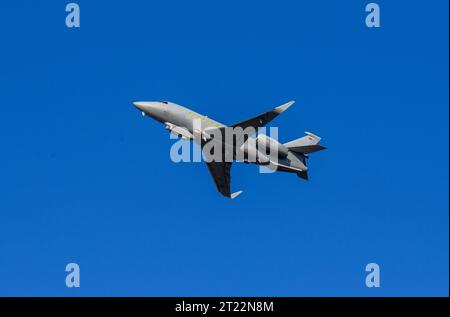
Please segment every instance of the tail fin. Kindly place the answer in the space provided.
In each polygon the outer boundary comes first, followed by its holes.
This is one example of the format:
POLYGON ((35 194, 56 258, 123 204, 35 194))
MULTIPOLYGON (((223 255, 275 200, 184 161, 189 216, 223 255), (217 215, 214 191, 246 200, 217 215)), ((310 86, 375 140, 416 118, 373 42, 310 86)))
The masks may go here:
POLYGON ((315 152, 326 149, 327 148, 318 144, 321 139, 320 137, 309 132, 305 132, 306 136, 300 138, 286 143, 284 144, 289 150, 297 153, 306 154, 314 153, 315 152))

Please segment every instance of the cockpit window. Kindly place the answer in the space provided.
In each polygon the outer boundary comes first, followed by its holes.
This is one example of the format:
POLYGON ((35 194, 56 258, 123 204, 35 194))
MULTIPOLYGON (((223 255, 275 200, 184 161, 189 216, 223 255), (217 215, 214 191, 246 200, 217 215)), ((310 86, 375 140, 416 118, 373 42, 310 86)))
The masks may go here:
POLYGON ((162 100, 159 102, 165 103, 163 104, 168 104, 168 101, 162 100))

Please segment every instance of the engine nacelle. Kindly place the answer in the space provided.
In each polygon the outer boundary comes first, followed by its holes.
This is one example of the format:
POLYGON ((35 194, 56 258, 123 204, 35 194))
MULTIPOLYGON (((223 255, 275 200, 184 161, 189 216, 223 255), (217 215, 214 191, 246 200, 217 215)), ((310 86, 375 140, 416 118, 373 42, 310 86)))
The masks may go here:
POLYGON ((271 154, 274 155, 274 154, 281 158, 287 157, 289 151, 287 147, 275 140, 265 135, 261 134, 257 136, 257 145, 258 151, 259 151, 266 154, 267 155, 271 154))

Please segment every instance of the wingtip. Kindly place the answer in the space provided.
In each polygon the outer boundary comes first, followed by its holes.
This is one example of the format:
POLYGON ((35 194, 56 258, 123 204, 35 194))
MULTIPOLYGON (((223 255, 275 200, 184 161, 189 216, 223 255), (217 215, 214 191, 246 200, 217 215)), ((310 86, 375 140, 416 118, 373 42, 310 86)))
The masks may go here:
POLYGON ((296 102, 294 101, 290 101, 282 105, 275 108, 276 111, 280 113, 284 112, 285 111, 296 102))
POLYGON ((239 191, 238 191, 230 195, 230 198, 233 199, 239 196, 243 191, 241 190, 239 191))

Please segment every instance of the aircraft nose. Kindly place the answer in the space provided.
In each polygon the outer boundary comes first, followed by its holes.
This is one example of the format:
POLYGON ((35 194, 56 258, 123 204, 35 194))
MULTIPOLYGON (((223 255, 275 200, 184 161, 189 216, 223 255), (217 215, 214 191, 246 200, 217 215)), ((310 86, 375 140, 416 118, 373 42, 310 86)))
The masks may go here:
POLYGON ((146 105, 144 102, 133 102, 133 105, 138 109, 142 111, 143 111, 146 105))
POLYGON ((133 102, 133 105, 137 108, 141 110, 151 109, 155 109, 161 107, 160 102, 146 101, 136 101, 138 102, 133 102))
POLYGON ((165 115, 165 109, 166 108, 162 107, 161 102, 145 101, 135 101, 137 102, 133 102, 134 107, 135 107, 140 111, 141 111, 143 115, 147 115, 159 121, 163 121, 166 120, 165 115))

